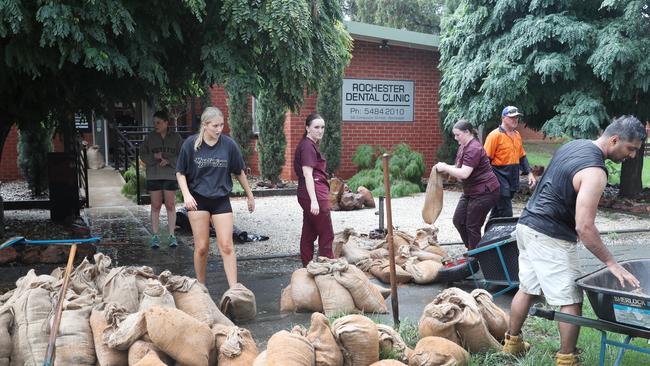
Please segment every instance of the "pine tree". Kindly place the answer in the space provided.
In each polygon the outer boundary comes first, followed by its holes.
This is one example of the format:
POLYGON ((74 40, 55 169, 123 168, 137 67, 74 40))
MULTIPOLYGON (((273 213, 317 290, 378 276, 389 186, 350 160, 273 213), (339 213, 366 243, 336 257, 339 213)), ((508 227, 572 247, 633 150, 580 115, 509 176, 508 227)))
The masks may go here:
POLYGON ((341 100, 342 74, 326 77, 320 87, 318 93, 317 108, 320 114, 325 119, 325 132, 322 139, 321 146, 321 151, 327 161, 327 173, 332 174, 337 170, 340 165, 341 155, 342 131, 341 100))
POLYGON ((248 100, 249 95, 246 90, 234 80, 229 81, 226 87, 228 94, 228 103, 229 120, 228 122, 230 129, 231 136, 239 146, 246 165, 249 166, 249 159, 252 153, 252 150, 250 142, 252 134, 252 117, 248 110, 249 105, 248 100))

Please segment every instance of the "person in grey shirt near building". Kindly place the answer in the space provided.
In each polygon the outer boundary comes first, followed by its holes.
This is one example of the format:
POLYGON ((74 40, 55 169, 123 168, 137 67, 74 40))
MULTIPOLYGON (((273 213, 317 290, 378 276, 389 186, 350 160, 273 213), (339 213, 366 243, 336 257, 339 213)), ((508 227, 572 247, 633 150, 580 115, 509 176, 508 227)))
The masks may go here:
POLYGON ((175 172, 177 160, 183 141, 182 137, 176 132, 169 128, 169 118, 167 113, 162 111, 156 111, 153 116, 154 128, 145 138, 141 146, 141 158, 144 162, 146 167, 146 187, 150 195, 151 205, 152 236, 149 243, 153 249, 158 248, 161 243, 159 233, 159 217, 161 208, 164 201, 167 214, 168 224, 168 242, 170 247, 176 247, 178 243, 175 234, 176 219, 175 206, 175 198, 178 187, 175 172))
MULTIPOLYGON (((575 280, 581 275, 577 247, 578 240, 607 267, 620 283, 621 288, 640 287, 640 281, 619 264, 604 244, 595 225, 598 204, 607 182, 606 158, 617 163, 629 158, 634 158, 646 136, 643 124, 633 116, 623 116, 614 120, 597 140, 574 140, 564 145, 557 150, 521 215, 516 228, 517 243, 519 251, 519 289, 512 301, 510 321, 503 352, 514 354, 524 354, 529 347, 520 334, 526 316, 535 296, 543 293, 548 304, 561 307, 559 311, 573 315, 581 315, 583 295, 575 280)), ((556 356, 556 365, 578 365, 576 346, 580 328, 576 325, 558 322, 560 335, 560 348, 556 356)))
POLYGON ((176 169, 176 175, 184 200, 193 234, 194 244, 194 264, 197 280, 205 285, 208 250, 210 241, 210 222, 214 225, 218 246, 224 265, 224 269, 228 283, 231 288, 237 283, 237 265, 232 235, 233 231, 233 215, 229 197, 233 186, 231 175, 235 176, 246 193, 248 209, 251 214, 255 208, 254 198, 245 173, 245 164, 239 148, 234 140, 222 133, 224 126, 224 118, 222 113, 217 107, 207 107, 201 116, 201 124, 199 133, 188 138, 182 146, 176 169))

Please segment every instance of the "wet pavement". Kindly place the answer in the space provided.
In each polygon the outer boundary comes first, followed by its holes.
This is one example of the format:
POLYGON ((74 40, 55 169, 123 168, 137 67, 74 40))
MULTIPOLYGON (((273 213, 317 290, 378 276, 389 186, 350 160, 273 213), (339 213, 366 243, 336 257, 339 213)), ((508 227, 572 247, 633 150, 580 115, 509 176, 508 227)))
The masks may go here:
MULTIPOLYGON (((91 233, 102 237, 102 244, 96 248, 113 259, 113 266, 132 265, 148 265, 157 273, 167 270, 179 275, 194 276, 192 248, 182 241, 179 247, 170 249, 165 241, 157 251, 148 247, 150 231, 142 225, 148 211, 127 200, 113 199, 119 192, 119 179, 112 189, 107 183, 102 186, 102 192, 108 199, 103 202, 96 200, 93 207, 85 211, 86 217, 91 226, 91 233)), ((264 349, 268 338, 278 330, 289 329, 296 324, 309 325, 310 313, 281 314, 279 308, 281 291, 290 281, 291 273, 302 266, 296 255, 277 258, 269 256, 263 259, 250 257, 238 259, 238 279, 256 295, 258 315, 254 321, 240 325, 251 330, 260 348, 264 349)), ((417 323, 423 309, 439 292, 446 288, 446 284, 436 284, 423 286, 410 284, 398 287, 399 315, 401 322, 417 323)), ((646 257, 650 257, 650 234, 622 234, 614 238, 619 243, 609 247, 619 260, 646 257), (628 235, 631 240, 629 244, 625 244, 628 235)), ((211 255, 208 262, 206 283, 214 301, 218 303, 227 286, 220 257, 211 255)), ((40 265, 0 267, 0 290, 15 287, 15 281, 33 268, 38 274, 51 272, 57 265, 40 265)), ((580 254, 584 272, 587 273, 601 267, 600 262, 581 245, 580 254)), ((508 311, 513 291, 496 299, 497 304, 508 311)), ((382 322, 392 325, 392 314, 379 315, 382 322)), ((465 282, 460 287, 468 291, 473 288, 473 282, 465 282)), ((238 245, 257 245, 258 242, 238 245)), ((390 297, 386 304, 391 308, 390 297)))

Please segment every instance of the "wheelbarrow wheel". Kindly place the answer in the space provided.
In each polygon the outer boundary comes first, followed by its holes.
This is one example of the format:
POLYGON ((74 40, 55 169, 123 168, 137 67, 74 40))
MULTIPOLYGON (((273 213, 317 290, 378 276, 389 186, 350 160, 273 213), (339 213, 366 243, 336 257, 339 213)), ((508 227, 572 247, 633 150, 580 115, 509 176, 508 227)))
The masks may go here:
POLYGON ((479 263, 475 257, 468 257, 466 261, 462 261, 461 263, 450 263, 445 265, 440 269, 436 278, 436 282, 454 282, 462 280, 470 276, 472 272, 476 273, 479 269, 479 263))

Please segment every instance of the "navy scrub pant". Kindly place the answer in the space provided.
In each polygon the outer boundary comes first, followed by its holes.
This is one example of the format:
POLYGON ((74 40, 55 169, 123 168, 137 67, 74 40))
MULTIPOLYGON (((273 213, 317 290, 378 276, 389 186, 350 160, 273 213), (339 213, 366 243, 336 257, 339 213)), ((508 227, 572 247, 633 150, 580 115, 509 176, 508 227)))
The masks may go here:
POLYGON ((305 268, 312 259, 314 254, 314 242, 318 237, 318 248, 319 256, 333 258, 332 244, 334 237, 333 229, 331 220, 329 203, 327 200, 319 201, 320 210, 318 215, 311 214, 310 210, 311 204, 310 200, 297 199, 303 210, 303 221, 302 232, 300 242, 300 254, 302 263, 305 268))

